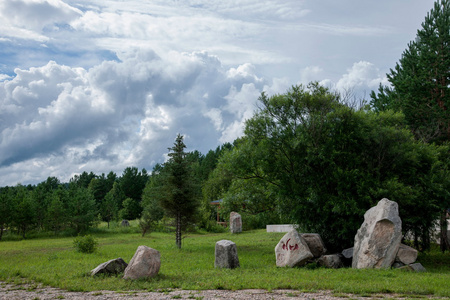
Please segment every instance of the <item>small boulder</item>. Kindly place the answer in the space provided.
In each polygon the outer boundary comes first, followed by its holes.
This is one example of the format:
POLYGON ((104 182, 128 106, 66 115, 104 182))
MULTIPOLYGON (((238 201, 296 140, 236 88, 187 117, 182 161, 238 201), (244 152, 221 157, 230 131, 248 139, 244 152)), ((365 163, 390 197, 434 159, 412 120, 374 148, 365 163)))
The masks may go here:
POLYGON ((235 268, 240 267, 237 251, 237 248, 235 243, 231 241, 227 240, 221 240, 216 243, 215 248, 215 268, 228 268, 232 269, 235 268))
POLYGON ((412 263, 414 264, 410 264, 409 267, 410 267, 416 272, 426 272, 426 270, 421 263, 412 263))
POLYGON ((124 227, 129 227, 130 226, 129 221, 124 219, 124 220, 121 221, 121 226, 124 227))
POLYGON ((242 231, 242 219, 240 214, 235 212, 231 212, 230 215, 230 232, 233 233, 241 233, 242 231))
POLYGON ((330 255, 324 255, 320 257, 317 261, 317 263, 321 266, 328 268, 335 268, 335 269, 344 267, 344 265, 341 259, 341 255, 337 254, 334 254, 330 255))
POLYGON ((353 251, 353 247, 345 249, 341 252, 342 256, 341 259, 345 266, 351 267, 350 266, 352 265, 353 251))
POLYGON ((400 244, 395 260, 407 265, 414 263, 417 260, 418 252, 417 250, 413 248, 403 244, 400 244))
POLYGON ((394 269, 398 269, 401 268, 405 266, 406 265, 398 261, 396 261, 392 264, 392 268, 394 269))
POLYGON ((397 269, 403 270, 415 272, 426 272, 426 269, 419 263, 413 263, 415 264, 411 264, 403 266, 397 269))
POLYGON ((345 249, 341 252, 344 257, 344 258, 348 259, 352 259, 353 257, 353 247, 345 249))
POLYGON ((354 268, 390 268, 394 261, 399 247, 402 236, 401 227, 401 220, 398 213, 398 204, 385 198, 378 202, 377 206, 373 207, 366 212, 364 216, 364 221, 357 233, 355 237, 352 266, 354 268))
POLYGON ((101 264, 91 271, 91 276, 96 276, 102 274, 110 275, 115 274, 113 275, 118 274, 124 272, 124 271, 128 265, 127 264, 122 258, 118 258, 116 259, 110 260, 101 264))
POLYGON ((323 242, 319 234, 315 233, 304 233, 300 235, 306 242, 311 252, 314 256, 316 258, 318 258, 325 254, 327 251, 323 242))
POLYGON ((283 267, 287 266, 292 267, 305 265, 308 261, 314 257, 309 248, 305 240, 300 236, 298 232, 294 229, 284 235, 275 248, 276 262, 277 267, 283 267))
POLYGON ((160 252, 156 250, 146 246, 139 246, 129 264, 125 270, 123 279, 133 279, 148 278, 153 277, 157 275, 159 271, 161 263, 160 256, 160 252))

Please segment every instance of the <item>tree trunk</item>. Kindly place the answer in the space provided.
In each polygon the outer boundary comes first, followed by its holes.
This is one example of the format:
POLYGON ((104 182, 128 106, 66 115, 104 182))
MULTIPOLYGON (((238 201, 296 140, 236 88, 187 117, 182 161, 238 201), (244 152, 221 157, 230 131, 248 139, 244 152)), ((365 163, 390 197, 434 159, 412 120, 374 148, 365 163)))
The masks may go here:
POLYGON ((440 226, 440 248, 443 253, 447 250, 450 250, 449 239, 448 241, 447 232, 448 228, 447 227, 447 219, 446 215, 447 213, 446 209, 443 209, 442 213, 441 211, 440 226))
POLYGON ((4 229, 3 226, 0 226, 0 241, 1 241, 4 229))
POLYGON ((179 249, 181 249, 181 214, 179 211, 176 216, 176 244, 179 249))

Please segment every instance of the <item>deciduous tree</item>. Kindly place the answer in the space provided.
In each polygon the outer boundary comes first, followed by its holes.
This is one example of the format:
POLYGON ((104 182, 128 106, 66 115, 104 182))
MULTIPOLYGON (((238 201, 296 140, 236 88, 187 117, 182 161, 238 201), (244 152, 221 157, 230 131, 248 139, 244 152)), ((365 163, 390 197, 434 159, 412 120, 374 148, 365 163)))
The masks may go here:
POLYGON ((340 96, 314 82, 308 86, 295 86, 286 93, 269 97, 262 93, 260 100, 260 109, 246 124, 245 135, 240 143, 220 161, 218 169, 223 168, 222 163, 238 180, 258 180, 270 184, 276 193, 277 204, 284 217, 300 225, 302 229, 320 233, 331 249, 338 250, 352 245, 355 233, 361 224, 365 211, 385 197, 398 202, 405 230, 412 231, 426 247, 430 229, 436 217, 436 199, 430 195, 431 170, 437 161, 436 148, 416 141, 404 125, 404 115, 390 111, 383 113, 354 109, 341 103, 340 96))

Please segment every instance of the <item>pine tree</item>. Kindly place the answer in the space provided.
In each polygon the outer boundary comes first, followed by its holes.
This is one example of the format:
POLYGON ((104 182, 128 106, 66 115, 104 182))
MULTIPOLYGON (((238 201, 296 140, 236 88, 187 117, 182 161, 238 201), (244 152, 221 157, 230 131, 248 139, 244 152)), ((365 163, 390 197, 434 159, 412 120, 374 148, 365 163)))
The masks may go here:
POLYGON ((394 68, 387 76, 392 88, 380 87, 378 95, 372 94, 372 106, 377 110, 391 109, 400 110, 404 113, 406 121, 418 139, 428 142, 436 142, 440 143, 450 140, 450 114, 448 110, 450 106, 450 0, 439 0, 435 2, 434 7, 427 15, 421 29, 417 33, 415 41, 410 42, 407 49, 403 53, 401 58, 394 68))
MULTIPOLYGON (((421 28, 417 33, 415 41, 410 42, 396 66, 387 76, 392 87, 380 87, 377 95, 372 91, 372 107, 377 111, 388 109, 403 111, 407 123, 417 139, 430 143, 444 144, 450 142, 450 7, 450 0, 439 0, 434 3, 434 7, 426 16, 421 28)), ((441 220, 440 224, 441 230, 441 246, 442 252, 450 248, 450 244, 445 235, 447 228, 446 216, 447 210, 450 205, 450 200, 448 196, 440 198, 441 220)))
POLYGON ((169 160, 165 163, 160 175, 162 176, 161 184, 158 188, 160 197, 160 202, 167 215, 175 218, 176 232, 176 246, 181 249, 181 239, 182 233, 186 228, 188 224, 193 222, 199 205, 196 193, 197 190, 195 186, 194 179, 191 174, 190 164, 186 158, 187 153, 184 150, 186 146, 183 141, 183 137, 179 133, 173 147, 169 149, 169 160))

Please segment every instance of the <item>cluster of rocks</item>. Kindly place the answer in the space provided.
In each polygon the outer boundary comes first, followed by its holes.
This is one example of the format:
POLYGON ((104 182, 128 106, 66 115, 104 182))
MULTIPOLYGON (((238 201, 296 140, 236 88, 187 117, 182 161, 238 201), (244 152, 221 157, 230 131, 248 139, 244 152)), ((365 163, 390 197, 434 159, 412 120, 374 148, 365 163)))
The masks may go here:
MULTIPOLYGON (((398 214, 398 204, 385 198, 365 213, 363 223, 355 236, 354 247, 344 250, 340 253, 334 254, 328 254, 322 239, 318 233, 299 233, 295 228, 284 235, 275 247, 276 263, 277 267, 293 267, 304 266, 310 263, 316 263, 323 267, 334 268, 348 267, 359 268, 400 268, 413 271, 422 272, 426 270, 421 264, 416 262, 418 251, 401 243, 401 220, 398 214)), ((116 274, 124 273, 123 279, 130 279, 151 278, 158 274, 161 263, 159 251, 145 246, 139 246, 128 265, 121 257, 101 264, 91 271, 92 276, 103 274, 116 274)), ((240 266, 236 244, 228 240, 221 240, 215 244, 215 267, 232 269, 240 266)), ((237 233, 242 232, 242 219, 238 213, 233 212, 230 216, 230 232, 237 233)))
POLYGON ((101 264, 91 271, 91 276, 97 276, 102 274, 109 275, 116 275, 122 273, 124 273, 123 279, 131 279, 150 278, 156 276, 159 271, 161 263, 160 256, 160 252, 147 246, 139 246, 136 251, 129 264, 128 264, 121 258, 113 259, 101 264))
POLYGON ((277 266, 282 267, 286 266, 290 267, 303 266, 309 263, 315 262, 322 266, 330 268, 339 268, 349 266, 360 269, 363 268, 399 268, 421 272, 426 270, 421 264, 416 262, 418 251, 401 243, 402 234, 401 231, 401 220, 398 213, 398 204, 385 198, 378 202, 377 206, 371 208, 365 214, 363 223, 355 236, 354 247, 344 250, 340 253, 334 254, 328 254, 321 237, 317 234, 300 234, 295 230, 288 232, 279 242, 275 248, 276 260, 277 266))

